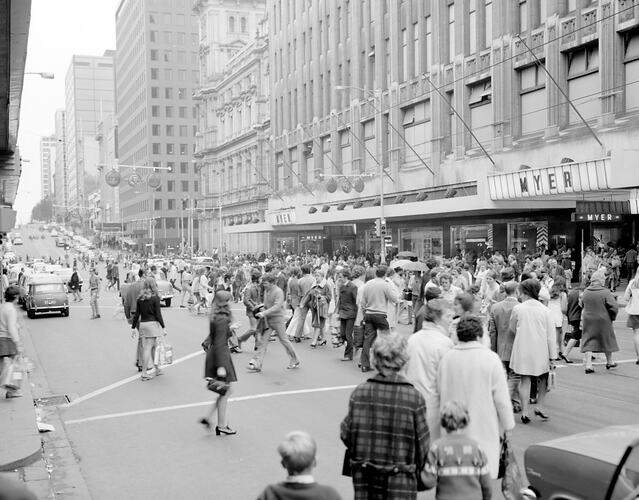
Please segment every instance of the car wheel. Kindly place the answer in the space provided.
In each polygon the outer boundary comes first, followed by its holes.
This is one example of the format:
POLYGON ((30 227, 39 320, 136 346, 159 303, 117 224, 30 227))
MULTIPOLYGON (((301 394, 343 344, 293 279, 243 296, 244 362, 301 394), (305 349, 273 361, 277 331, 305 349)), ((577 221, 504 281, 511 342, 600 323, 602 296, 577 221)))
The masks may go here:
POLYGON ((28 318, 33 319, 35 318, 35 311, 31 310, 32 309, 27 309, 27 314, 28 318))
POLYGON ((68 317, 69 315, 69 309, 68 307, 62 310, 62 316, 64 317, 68 317))
POLYGON ((165 306, 167 307, 171 307, 171 305, 172 299, 170 298, 166 298, 164 302, 165 302, 165 306))

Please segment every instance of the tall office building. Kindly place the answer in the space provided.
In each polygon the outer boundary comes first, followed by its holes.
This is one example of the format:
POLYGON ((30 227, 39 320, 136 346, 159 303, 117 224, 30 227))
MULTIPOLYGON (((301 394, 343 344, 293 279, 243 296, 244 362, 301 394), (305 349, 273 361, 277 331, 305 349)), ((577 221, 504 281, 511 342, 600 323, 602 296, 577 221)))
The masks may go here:
POLYGON ((51 196, 54 190, 53 181, 53 173, 56 159, 55 157, 57 142, 56 136, 48 136, 46 137, 42 137, 40 143, 40 155, 41 177, 41 196, 43 199, 51 196))
POLYGON ((113 51, 108 50, 101 56, 93 56, 73 55, 67 72, 65 94, 66 100, 65 115, 66 137, 66 161, 68 176, 68 204, 74 207, 85 207, 88 195, 96 189, 97 181, 98 145, 95 138, 97 125, 104 115, 113 112, 114 102, 114 82, 113 51))
POLYGON ((273 193, 263 178, 268 171, 268 83, 268 35, 264 1, 242 0, 209 1, 201 0, 194 5, 200 20, 200 63, 201 85, 196 95, 200 102, 199 140, 196 155, 201 174, 202 195, 196 213, 200 218, 200 236, 201 248, 207 251, 260 253, 269 248, 270 231, 266 230, 265 215, 268 197, 273 193))
POLYGON ((66 139, 65 112, 62 108, 55 111, 55 131, 56 147, 54 171, 53 177, 54 181, 54 213, 65 217, 69 205, 68 198, 68 174, 66 162, 66 139))
MULTIPOLYGON (((182 199, 194 197, 199 191, 199 183, 192 160, 195 147, 197 113, 192 94, 198 83, 198 22, 191 10, 192 2, 188 0, 122 0, 116 13, 116 112, 118 127, 118 145, 120 172, 123 178, 120 193, 121 208, 127 232, 132 235, 140 250, 151 251, 153 242, 158 250, 178 247, 181 242, 181 228, 187 227, 186 214, 181 211, 182 199), (168 170, 154 170, 130 168, 126 165, 154 167, 168 170)), ((197 219, 194 230, 197 235, 197 219)))
POLYGON ((273 251, 283 243, 299 252, 333 252, 346 246, 358 252, 414 251, 421 257, 464 255, 470 257, 493 251, 530 253, 542 249, 576 248, 610 240, 626 247, 636 241, 639 204, 636 170, 631 156, 639 126, 639 13, 625 2, 586 0, 495 1, 491 0, 325 0, 269 0, 271 127, 275 144, 271 176, 283 199, 270 197, 268 219, 276 231, 273 251), (384 230, 376 231, 374 221, 385 218, 384 230), (310 235, 317 245, 307 243, 310 235))

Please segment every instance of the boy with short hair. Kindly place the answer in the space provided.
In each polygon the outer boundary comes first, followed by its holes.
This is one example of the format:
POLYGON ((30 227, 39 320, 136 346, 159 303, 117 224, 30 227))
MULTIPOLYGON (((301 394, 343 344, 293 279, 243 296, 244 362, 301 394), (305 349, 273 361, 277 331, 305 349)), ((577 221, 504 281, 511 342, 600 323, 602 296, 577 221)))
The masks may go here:
POLYGON ((479 446, 477 442, 465 435, 463 430, 468 426, 470 418, 468 411, 462 404, 455 402, 447 402, 441 410, 441 425, 446 431, 446 435, 434 442, 429 451, 426 464, 421 474, 422 482, 428 490, 437 485, 436 500, 490 500, 492 496, 491 480, 486 456, 479 446))
POLYGON ((256 500, 341 500, 341 497, 333 487, 317 484, 312 475, 312 471, 316 464, 316 456, 317 446, 315 440, 307 433, 303 431, 293 431, 288 434, 278 447, 278 452, 281 457, 281 464, 288 471, 288 476, 285 481, 267 486, 256 500))

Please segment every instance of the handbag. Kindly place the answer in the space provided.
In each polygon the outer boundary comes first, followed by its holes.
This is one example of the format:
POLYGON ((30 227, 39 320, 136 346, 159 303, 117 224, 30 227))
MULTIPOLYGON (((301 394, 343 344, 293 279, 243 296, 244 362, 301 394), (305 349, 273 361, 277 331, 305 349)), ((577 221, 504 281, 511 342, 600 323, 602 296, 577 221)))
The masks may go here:
POLYGON ((521 500, 521 492, 524 487, 522 475, 511 444, 508 438, 504 436, 501 442, 501 449, 499 465, 499 471, 498 478, 502 479, 501 489, 505 500, 521 500))
POLYGON ((154 360, 154 364, 157 366, 164 366, 172 364, 173 358, 173 353, 172 346, 166 342, 163 338, 159 338, 155 349, 154 360))
POLYGON ((230 387, 229 383, 223 380, 214 378, 207 381, 207 389, 218 394, 222 396, 226 395, 230 387))
POLYGON ((347 448, 345 450, 342 467, 342 474, 343 476, 352 477, 352 470, 351 457, 350 450, 351 449, 347 448))

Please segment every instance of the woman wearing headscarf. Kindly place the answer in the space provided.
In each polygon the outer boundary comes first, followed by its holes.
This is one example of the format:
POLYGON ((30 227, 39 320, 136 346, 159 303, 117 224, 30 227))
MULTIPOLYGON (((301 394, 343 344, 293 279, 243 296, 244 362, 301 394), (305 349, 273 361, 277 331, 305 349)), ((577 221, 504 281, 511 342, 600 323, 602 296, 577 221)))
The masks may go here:
POLYGON ((582 297, 582 331, 581 350, 585 357, 585 374, 595 373, 592 364, 592 353, 604 353, 606 357, 606 370, 614 369, 618 365, 612 361, 612 353, 619 350, 613 326, 613 322, 618 314, 618 305, 614 296, 605 286, 606 279, 605 272, 599 271, 592 273, 590 284, 586 289, 582 297))
POLYGON ((137 327, 142 343, 142 360, 141 364, 142 370, 141 377, 142 381, 150 380, 154 376, 158 376, 162 374, 159 366, 155 365, 155 372, 152 376, 147 371, 150 364, 153 360, 158 338, 166 334, 165 326, 161 311, 160 299, 158 293, 158 288, 155 279, 151 277, 145 278, 143 288, 140 296, 137 300, 137 307, 131 325, 133 338, 135 336, 137 327))
POLYGON ((510 362, 510 367, 514 373, 520 376, 519 393, 522 406, 521 422, 525 424, 530 423, 529 410, 530 388, 533 377, 538 379, 537 405, 533 413, 546 421, 548 417, 543 408, 543 404, 547 390, 548 374, 557 356, 556 329, 551 311, 538 300, 541 286, 537 280, 531 279, 525 279, 519 286, 518 292, 521 303, 515 306, 512 311, 510 321, 510 330, 515 333, 510 362))
MULTIPOLYGON (((212 303, 209 326, 209 335, 202 344, 206 352, 205 371, 205 379, 215 379, 230 384, 237 381, 236 373, 234 368, 228 343, 229 338, 233 335, 230 327, 232 320, 232 315, 229 304, 233 297, 232 293, 224 290, 217 290, 212 303)), ((206 417, 202 418, 199 422, 209 430, 211 429, 211 421, 215 412, 217 412, 217 426, 215 427, 216 435, 232 435, 238 432, 228 427, 227 412, 228 399, 231 391, 229 387, 225 394, 218 396, 206 417)))
POLYGON ((505 372, 499 356, 478 340, 483 334, 483 322, 478 316, 466 315, 460 319, 457 329, 459 343, 445 353, 440 361, 438 374, 437 393, 438 408, 451 401, 455 401, 466 406, 470 416, 470 422, 466 432, 466 436, 477 441, 487 456, 490 474, 493 479, 497 477, 499 467, 500 437, 514 428, 513 410, 505 372))
POLYGON ((407 359, 406 339, 402 335, 391 333, 383 336, 378 336, 373 345, 373 363, 379 373, 356 387, 350 397, 348 413, 342 422, 340 436, 348 451, 345 466, 351 468, 355 500, 382 500, 417 499, 417 478, 425 463, 429 445, 429 432, 426 420, 426 408, 424 399, 420 392, 399 373, 407 359))

